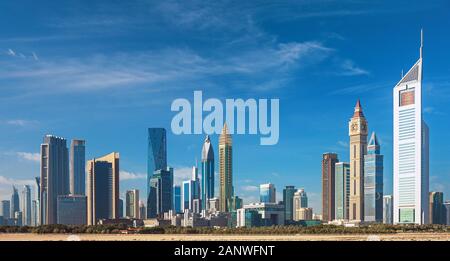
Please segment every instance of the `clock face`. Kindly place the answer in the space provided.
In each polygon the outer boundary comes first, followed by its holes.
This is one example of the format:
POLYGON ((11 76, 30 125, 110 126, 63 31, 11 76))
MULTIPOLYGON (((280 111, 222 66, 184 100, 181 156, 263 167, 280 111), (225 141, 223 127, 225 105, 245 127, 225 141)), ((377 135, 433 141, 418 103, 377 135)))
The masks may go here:
POLYGON ((354 131, 356 131, 358 126, 357 123, 353 123, 351 126, 351 130, 354 131))

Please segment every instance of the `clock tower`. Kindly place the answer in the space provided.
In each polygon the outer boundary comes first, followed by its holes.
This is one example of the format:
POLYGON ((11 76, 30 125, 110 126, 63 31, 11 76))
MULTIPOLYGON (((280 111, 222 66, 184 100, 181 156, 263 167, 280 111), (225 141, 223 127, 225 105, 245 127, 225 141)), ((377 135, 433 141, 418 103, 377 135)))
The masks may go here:
POLYGON ((350 188, 349 211, 349 221, 364 221, 364 157, 367 153, 367 145, 368 125, 363 113, 360 101, 358 100, 355 107, 353 116, 349 122, 350 150, 350 188))

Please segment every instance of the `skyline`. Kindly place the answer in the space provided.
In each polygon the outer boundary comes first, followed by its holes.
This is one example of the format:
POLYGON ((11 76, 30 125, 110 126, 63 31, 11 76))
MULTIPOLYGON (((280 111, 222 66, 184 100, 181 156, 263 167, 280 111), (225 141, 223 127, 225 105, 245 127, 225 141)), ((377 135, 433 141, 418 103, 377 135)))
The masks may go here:
MULTIPOLYGON (((229 98, 280 98, 280 142, 275 146, 259 146, 259 136, 233 135, 233 176, 236 195, 244 198, 244 202, 258 202, 260 184, 271 182, 277 187, 277 200, 286 185, 304 187, 315 212, 320 212, 320 162, 322 153, 332 151, 338 153, 340 161, 349 162, 347 124, 352 114, 355 101, 360 98, 369 123, 369 132, 376 131, 385 157, 385 194, 392 194, 392 88, 400 79, 401 70, 410 68, 418 57, 419 31, 423 26, 425 34, 424 55, 424 110, 430 129, 430 191, 442 191, 448 200, 450 177, 450 166, 445 156, 450 152, 450 144, 445 139, 450 123, 444 120, 450 112, 448 105, 450 78, 447 64, 450 54, 444 51, 450 40, 440 29, 450 26, 446 14, 448 2, 418 10, 420 5, 411 4, 406 11, 398 2, 386 13, 384 4, 343 4, 337 12, 327 14, 334 6, 320 14, 314 11, 314 4, 302 4, 290 11, 283 8, 285 2, 272 6, 273 14, 266 14, 268 6, 234 8, 221 15, 217 11, 224 3, 207 6, 197 13, 180 3, 172 2, 154 9, 166 11, 157 16, 159 28, 141 28, 155 21, 141 13, 131 25, 129 20, 114 16, 116 5, 101 10, 99 2, 83 15, 77 6, 59 7, 67 16, 66 23, 57 26, 58 14, 45 19, 45 11, 39 8, 31 18, 26 19, 14 30, 4 28, 0 38, 0 63, 5 69, 0 78, 2 89, 0 127, 0 199, 9 199, 12 183, 34 185, 34 177, 39 176, 39 165, 35 157, 44 134, 55 134, 69 139, 86 139, 86 160, 115 150, 121 153, 121 199, 126 190, 135 188, 145 192, 146 166, 146 132, 149 127, 165 127, 168 131, 173 114, 170 110, 170 102, 176 98, 191 98, 193 90, 201 89, 206 97, 229 98), (397 15, 403 12, 416 15, 417 19, 406 23, 397 15), (177 7, 183 9, 177 22, 168 19, 177 7), (285 17, 300 8, 299 18, 285 17), (210 24, 202 24, 211 13, 215 15, 210 24), (233 12, 240 14, 236 22, 229 18, 233 12), (263 158, 262 164, 251 164, 263 158), (160 39, 155 39, 154 32, 159 33, 160 39), (364 32, 364 27, 370 27, 370 32, 364 32), (272 70, 271 77, 264 76, 272 70), (359 25, 352 24, 357 18, 359 25)), ((167 131, 168 165, 173 166, 177 182, 190 177, 192 168, 200 157, 205 135, 175 135, 167 131)), ((210 135, 213 148, 218 149, 218 135, 210 135)), ((124 17, 137 12, 133 1, 124 17)), ((0 19, 6 24, 14 18, 11 13, 0 19)), ((16 4, 0 4, 8 10, 16 4)))

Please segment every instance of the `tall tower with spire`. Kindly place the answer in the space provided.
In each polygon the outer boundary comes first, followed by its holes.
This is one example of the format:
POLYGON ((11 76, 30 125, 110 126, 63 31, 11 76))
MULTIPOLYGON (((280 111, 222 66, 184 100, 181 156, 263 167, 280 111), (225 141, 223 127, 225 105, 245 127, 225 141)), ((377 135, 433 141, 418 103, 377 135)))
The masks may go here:
POLYGON ((201 163, 202 173, 202 187, 201 191, 202 195, 201 199, 202 205, 203 210, 207 209, 208 201, 214 197, 214 153, 212 145, 209 136, 206 136, 203 146, 202 151, 201 163))
POLYGON ((229 203, 232 199, 233 195, 232 168, 232 140, 227 127, 226 122, 223 127, 222 132, 219 138, 219 165, 220 187, 220 197, 219 201, 220 205, 219 210, 222 212, 229 212, 229 203))
POLYGON ((428 224, 428 219, 429 166, 429 146, 428 142, 429 130, 427 125, 423 119, 422 110, 422 97, 423 31, 421 31, 421 41, 419 59, 394 87, 393 92, 393 178, 394 224, 403 224, 407 223, 418 224, 428 224))
POLYGON ((350 189, 349 212, 349 219, 353 221, 364 221, 364 156, 367 152, 367 144, 368 126, 361 107, 360 101, 358 100, 355 107, 353 116, 349 122, 350 150, 350 189))

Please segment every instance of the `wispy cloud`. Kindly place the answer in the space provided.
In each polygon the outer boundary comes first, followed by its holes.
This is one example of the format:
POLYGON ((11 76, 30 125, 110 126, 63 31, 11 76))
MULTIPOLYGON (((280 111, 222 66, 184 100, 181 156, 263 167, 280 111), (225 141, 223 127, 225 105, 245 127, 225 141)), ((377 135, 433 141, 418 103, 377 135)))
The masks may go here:
POLYGON ((121 170, 119 174, 119 179, 122 181, 129 180, 133 180, 146 179, 146 175, 141 173, 137 173, 121 170))
POLYGON ((34 125, 38 122, 32 120, 16 119, 12 119, 10 120, 3 121, 5 124, 10 125, 24 127, 34 125))
POLYGON ((181 185, 183 181, 185 181, 191 179, 192 175, 192 167, 175 167, 174 170, 174 184, 179 185, 181 185))
POLYGON ((23 152, 17 152, 16 154, 20 159, 29 161, 39 163, 40 161, 40 155, 39 153, 23 152))
POLYGON ((245 185, 247 186, 242 186, 241 189, 242 191, 251 192, 257 191, 260 189, 256 186, 252 185, 245 185))
POLYGON ((342 147, 348 148, 349 145, 348 142, 342 141, 338 141, 337 144, 342 147))
POLYGON ((366 84, 362 84, 350 86, 348 87, 338 88, 334 91, 330 92, 331 95, 341 95, 356 94, 360 94, 369 92, 384 88, 392 87, 395 84, 394 81, 390 81, 392 82, 379 82, 366 84))
POLYGON ((338 75, 347 76, 370 75, 369 71, 355 65, 355 63, 351 60, 347 60, 349 59, 345 60, 344 60, 341 65, 341 71, 337 72, 338 75))

